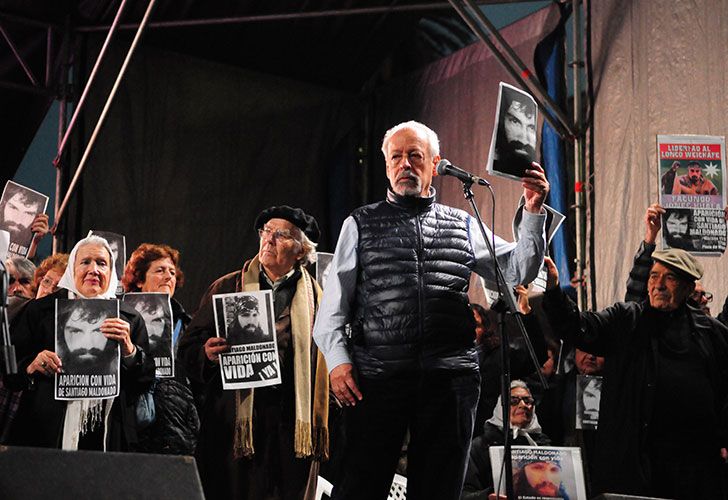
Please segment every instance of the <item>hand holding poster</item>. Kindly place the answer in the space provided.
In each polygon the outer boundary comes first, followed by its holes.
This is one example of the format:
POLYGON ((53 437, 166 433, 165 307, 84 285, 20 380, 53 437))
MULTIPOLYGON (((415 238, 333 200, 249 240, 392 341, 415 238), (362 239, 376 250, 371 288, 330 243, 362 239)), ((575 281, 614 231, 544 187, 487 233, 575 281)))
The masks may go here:
MULTIPOLYGON (((518 500, 537 500, 552 499, 575 500, 587 500, 580 449, 576 447, 546 447, 512 446, 512 462, 514 494, 518 500)), ((505 483, 501 475, 504 451, 503 446, 492 446, 489 450, 491 460, 494 484, 500 494, 505 496, 505 483)))
POLYGON ((144 320, 148 335, 151 355, 154 359, 156 368, 155 375, 160 378, 167 378, 174 377, 174 362, 172 342, 172 310, 169 295, 165 293, 129 293, 124 295, 123 301, 131 305, 141 315, 144 320))
POLYGON ((10 236, 10 241, 8 249, 10 256, 16 256, 27 257, 33 237, 32 227, 33 222, 38 214, 45 213, 49 197, 12 181, 7 181, 0 200, 0 229, 8 232, 10 236))
POLYGON ((274 319, 272 294, 271 290, 214 295, 213 300, 217 336, 226 338, 230 351, 221 354, 219 362, 224 390, 243 389, 281 384, 280 368, 274 319))
POLYGON ((109 339, 99 330, 105 319, 119 317, 118 300, 80 299, 56 299, 55 350, 61 360, 63 372, 55 375, 55 399, 61 400, 108 399, 118 396, 119 390, 120 347, 118 342, 109 339))
POLYGON ((525 175, 525 171, 537 158, 536 154, 537 138, 538 110, 535 100, 528 93, 500 81, 496 116, 487 167, 488 173, 520 181, 525 175))
POLYGON ((658 151, 659 202, 665 210, 662 220, 663 236, 663 246, 683 249, 696 254, 718 255, 724 253, 726 246, 726 223, 723 209, 726 205, 725 190, 725 137, 705 136, 697 136, 657 135, 658 151))

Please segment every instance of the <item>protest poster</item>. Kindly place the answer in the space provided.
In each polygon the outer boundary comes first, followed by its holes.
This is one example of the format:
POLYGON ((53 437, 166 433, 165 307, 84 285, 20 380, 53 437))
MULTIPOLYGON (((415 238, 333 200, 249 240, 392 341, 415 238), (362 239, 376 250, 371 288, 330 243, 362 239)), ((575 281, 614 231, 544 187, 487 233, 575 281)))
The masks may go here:
POLYGON ((115 300, 83 299, 55 299, 55 350, 61 360, 63 372, 55 375, 55 400, 109 399, 118 396, 120 384, 120 347, 118 342, 105 337, 99 328, 105 319, 119 316, 119 302, 115 300))
POLYGON ((530 168, 532 162, 537 161, 537 142, 538 108, 536 102, 531 95, 513 86, 500 81, 496 113, 487 166, 487 173, 520 181, 525 175, 525 170, 530 168))
POLYGON ((134 308, 143 318, 147 331, 150 349, 150 354, 155 360, 155 376, 159 378, 173 378, 175 373, 172 339, 172 329, 173 319, 170 298, 167 293, 150 293, 134 292, 123 295, 123 301, 134 308))
POLYGON ((45 212, 49 198, 43 194, 11 181, 7 181, 0 199, 0 230, 6 230, 9 234, 8 257, 20 256, 25 258, 28 254, 33 237, 32 226, 33 221, 38 214, 45 212))
POLYGON ((270 290, 213 295, 213 301, 217 336, 227 339, 229 351, 220 355, 219 362, 224 390, 253 388, 281 384, 280 366, 277 346, 272 293, 270 290))
POLYGON ((602 384, 602 377, 591 375, 577 375, 576 382, 576 429, 589 430, 596 430, 598 425, 600 403, 602 384))
POLYGON ((331 253, 317 252, 316 269, 316 280, 321 288, 325 290, 325 284, 327 280, 330 270, 331 262, 332 264, 333 254, 331 253))
MULTIPOLYGON (((514 493, 517 500, 543 500, 547 499, 578 500, 587 500, 584 478, 581 451, 578 447, 562 447, 512 446, 512 466, 514 493)), ((490 446, 489 451, 491 459, 494 489, 505 496, 505 484, 503 476, 503 462, 504 450, 503 446, 490 446)))
POLYGON ((105 231, 90 230, 87 236, 95 235, 104 238, 109 244, 115 260, 115 269, 119 283, 117 287, 116 294, 119 295, 123 294, 123 289, 121 282, 123 276, 126 263, 126 255, 125 236, 117 233, 105 231))
POLYGON ((721 255, 726 249, 726 223, 723 209, 726 205, 725 186, 725 138, 717 136, 677 135, 657 135, 659 194, 659 202, 666 211, 662 218, 662 242, 664 248, 679 248, 698 255, 721 255))

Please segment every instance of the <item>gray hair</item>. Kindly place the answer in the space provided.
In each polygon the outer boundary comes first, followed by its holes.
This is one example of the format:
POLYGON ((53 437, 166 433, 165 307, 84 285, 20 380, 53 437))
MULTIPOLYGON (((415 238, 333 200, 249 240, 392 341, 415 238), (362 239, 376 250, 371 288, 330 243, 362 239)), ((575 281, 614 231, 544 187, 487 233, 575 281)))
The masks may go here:
POLYGON ((511 391, 515 388, 522 388, 526 390, 531 394, 533 393, 531 391, 525 382, 517 379, 518 380, 512 380, 510 386, 511 391))
POLYGON ((300 260, 301 265, 307 265, 312 264, 316 262, 317 258, 316 250, 317 244, 307 237, 303 231, 299 231, 301 236, 299 243, 301 244, 303 250, 303 254, 300 260))
POLYGON ((389 141, 393 135, 402 130, 410 130, 424 134, 429 145, 431 157, 438 156, 440 151, 439 148, 439 140, 437 134, 431 129, 422 123, 412 120, 403 122, 391 128, 385 133, 382 144, 381 150, 386 160, 387 154, 387 148, 389 141))
POLYGON ((33 262, 23 257, 13 257, 7 260, 15 267, 20 277, 30 279, 32 282, 36 267, 33 262))

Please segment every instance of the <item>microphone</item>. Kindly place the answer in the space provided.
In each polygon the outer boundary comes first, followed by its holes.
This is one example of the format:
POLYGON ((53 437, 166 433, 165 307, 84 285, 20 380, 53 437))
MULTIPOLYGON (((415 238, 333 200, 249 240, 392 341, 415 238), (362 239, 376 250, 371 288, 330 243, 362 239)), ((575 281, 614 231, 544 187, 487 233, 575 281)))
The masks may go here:
POLYGON ((448 176, 452 176, 457 178, 463 182, 474 183, 483 186, 490 186, 490 183, 486 180, 470 173, 458 167, 453 165, 446 159, 441 159, 438 163, 436 169, 438 175, 448 176))

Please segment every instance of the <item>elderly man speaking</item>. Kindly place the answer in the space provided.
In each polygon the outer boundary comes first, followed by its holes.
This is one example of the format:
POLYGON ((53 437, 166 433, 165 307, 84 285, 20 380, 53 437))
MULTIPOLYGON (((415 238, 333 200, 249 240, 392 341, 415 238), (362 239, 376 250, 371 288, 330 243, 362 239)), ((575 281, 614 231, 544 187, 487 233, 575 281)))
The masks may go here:
POLYGON ((205 402, 201 415, 201 432, 196 454, 206 498, 233 498, 240 500, 304 498, 313 457, 327 456, 328 383, 326 366, 311 339, 313 320, 321 290, 304 267, 315 259, 315 241, 320 234, 316 220, 302 210, 283 205, 262 210, 254 223, 260 239, 259 253, 239 270, 221 277, 209 287, 196 314, 180 341, 179 356, 191 379, 205 385, 205 402), (223 391, 218 356, 230 348, 225 338, 216 337, 212 295, 257 290, 273 290, 275 324, 282 381, 281 385, 245 390, 223 391))
MULTIPOLYGON (((466 212, 436 203, 431 181, 440 158, 437 134, 423 124, 412 121, 399 124, 386 133, 382 145, 390 187, 386 200, 355 210, 342 227, 321 309, 314 330, 314 338, 326 357, 333 393, 347 408, 342 476, 335 483, 333 494, 336 499, 386 499, 405 433, 409 430, 411 439, 408 450, 408 498, 458 499, 462 488, 480 386, 473 317, 468 306, 467 291, 472 270, 493 280, 493 265, 478 227, 466 212), (351 324, 352 336, 350 346, 346 345, 345 325, 351 324)), ((495 238, 495 250, 509 283, 527 283, 534 279, 543 260, 545 215, 540 212, 549 187, 541 167, 534 163, 523 180, 525 208, 517 245, 495 238)))
POLYGON ((702 277, 703 268, 695 258, 683 250, 671 249, 652 253, 653 264, 648 277, 648 301, 617 303, 599 312, 580 312, 557 285, 559 272, 549 263, 549 281, 543 303, 554 331, 560 333, 582 350, 605 358, 604 373, 593 480, 594 493, 606 492, 678 499, 726 499, 726 492, 723 483, 720 450, 728 444, 728 351, 726 327, 687 303, 696 281, 702 277))

